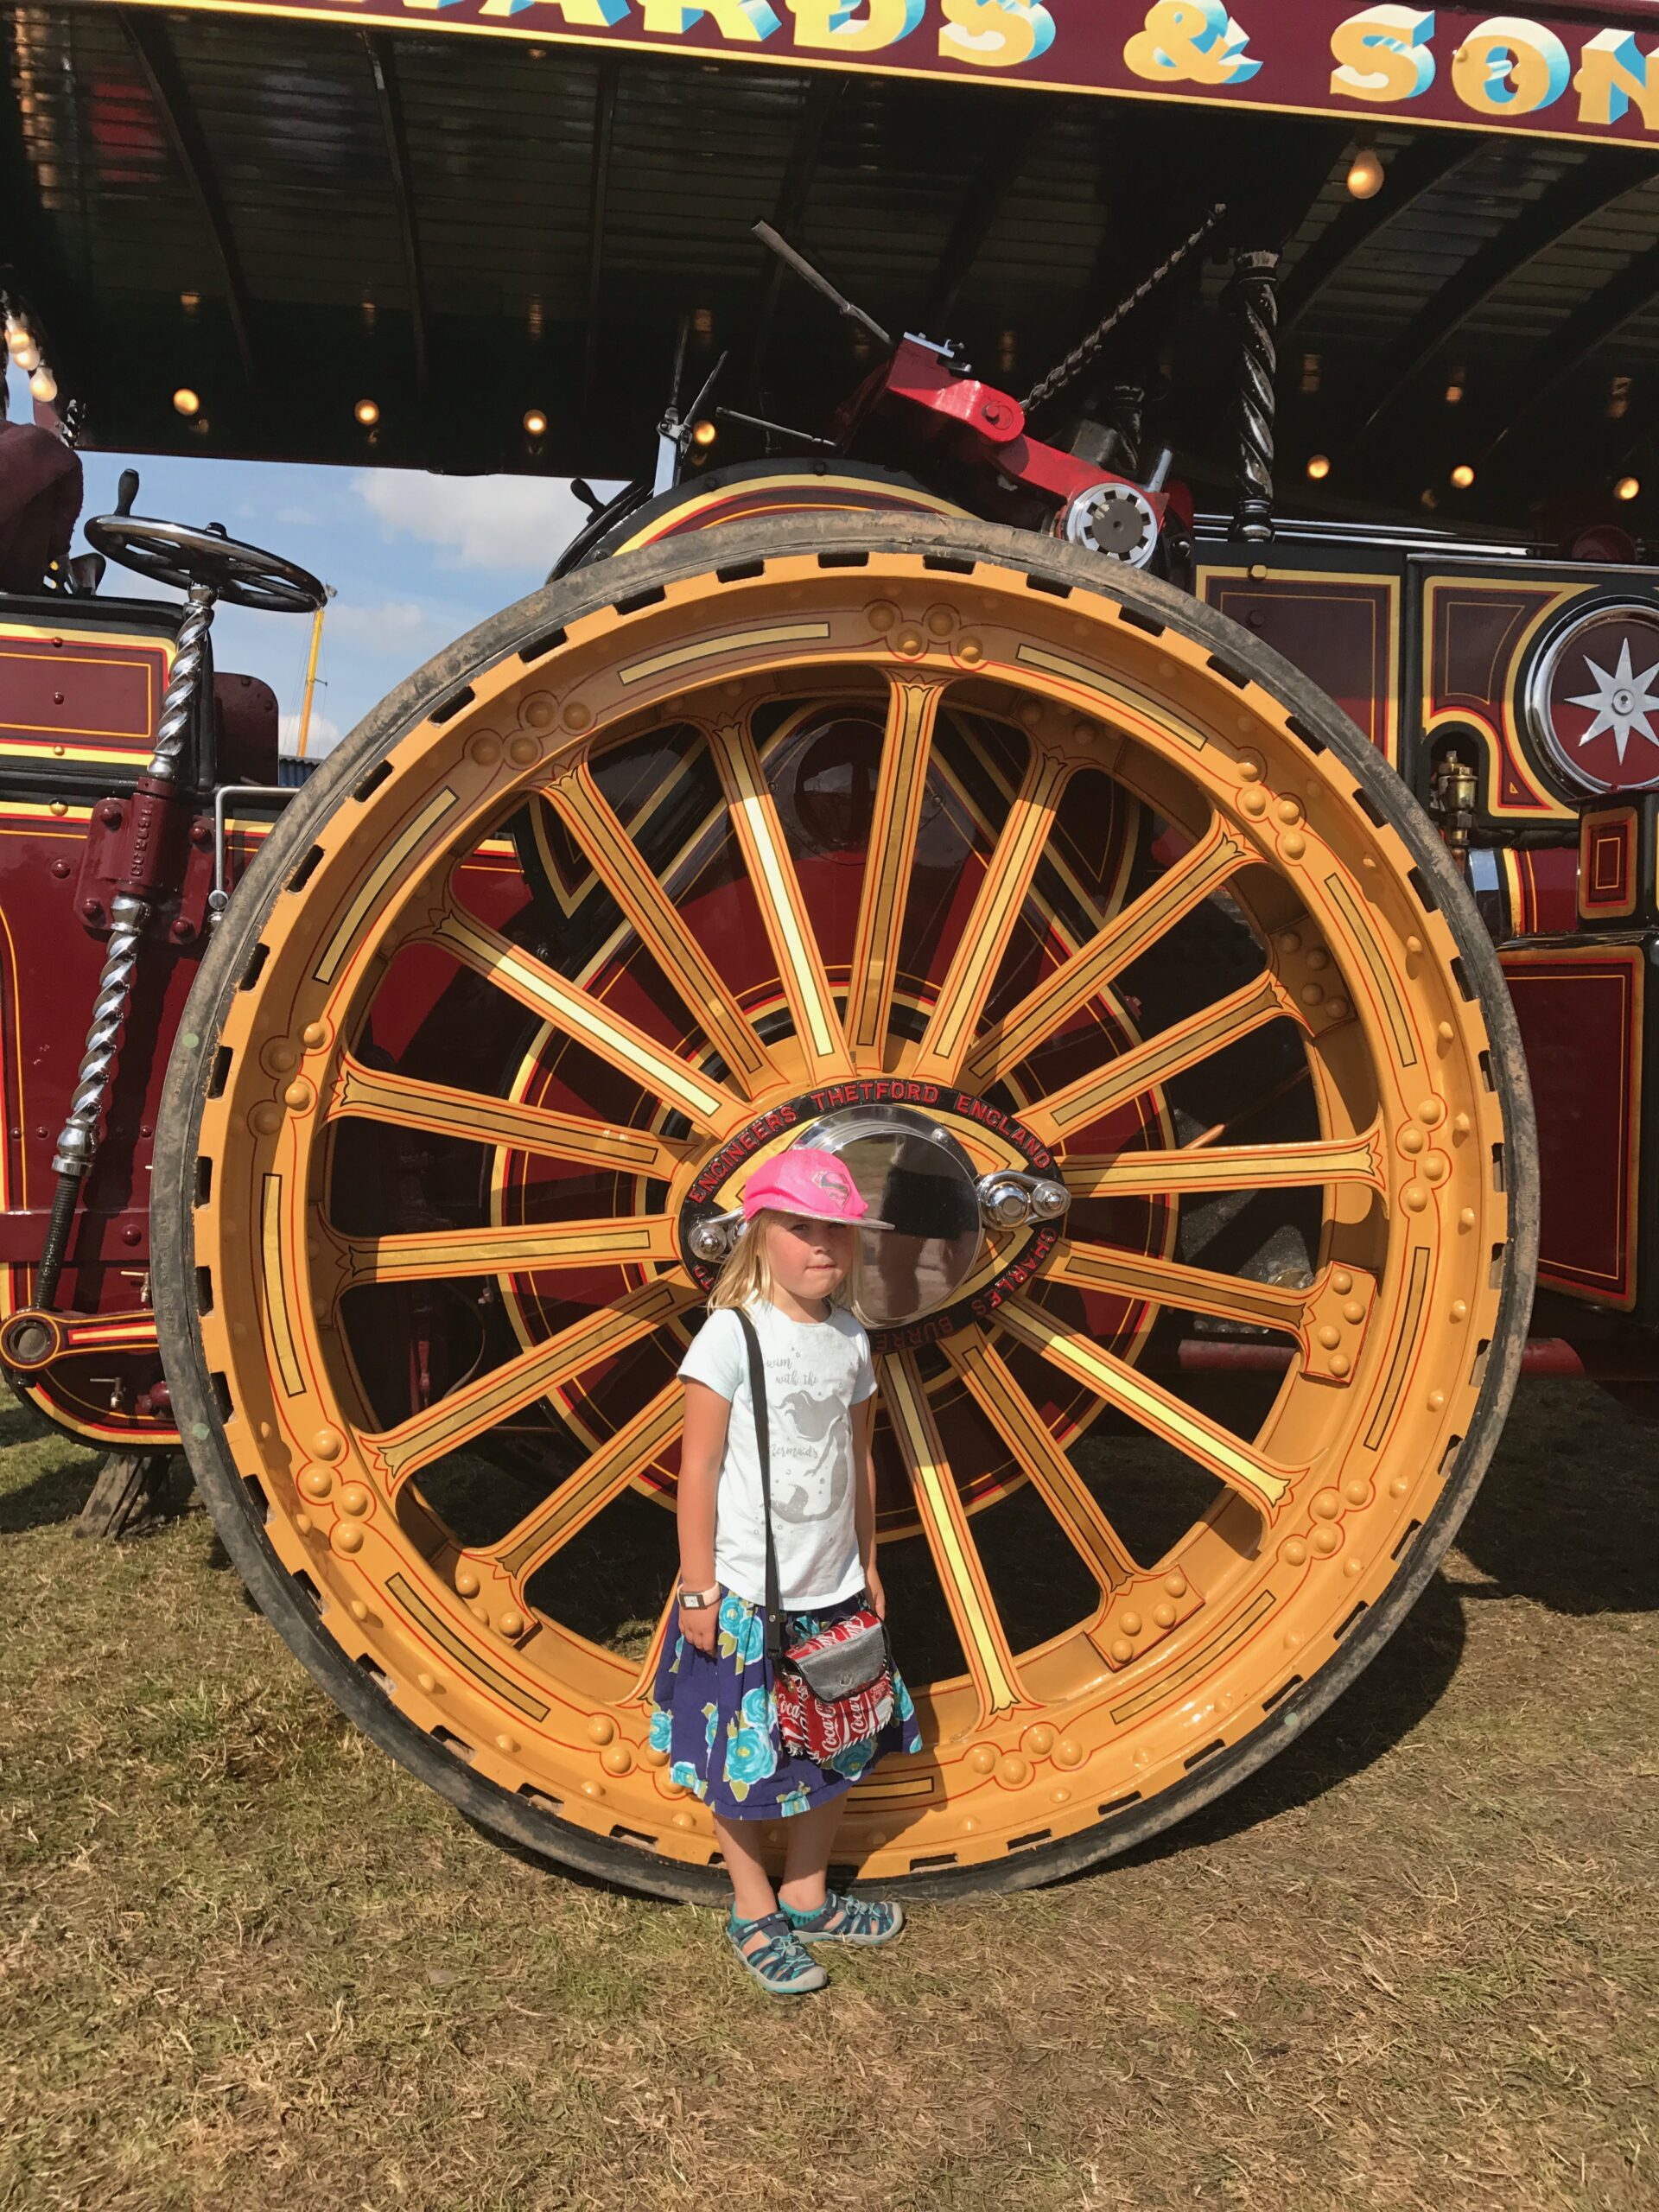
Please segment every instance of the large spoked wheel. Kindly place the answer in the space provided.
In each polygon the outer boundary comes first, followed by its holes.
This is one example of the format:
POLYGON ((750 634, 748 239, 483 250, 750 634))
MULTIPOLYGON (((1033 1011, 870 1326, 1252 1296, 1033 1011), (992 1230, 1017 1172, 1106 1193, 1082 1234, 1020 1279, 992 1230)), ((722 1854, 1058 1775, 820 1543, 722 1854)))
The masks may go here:
POLYGON ((1248 1774, 1354 1678, 1430 1577, 1490 1455, 1519 1364, 1536 1221, 1529 1109, 1511 1015, 1479 924, 1428 824, 1332 702, 1245 634, 1156 582, 1013 532, 944 522, 871 542, 868 523, 724 530, 600 566, 511 607, 423 670, 371 717, 282 819, 201 967, 173 1066, 157 1179, 159 1316, 181 1433, 227 1549, 302 1662, 378 1741, 479 1821, 548 1855, 670 1897, 716 1892, 711 1823, 650 1744, 645 1698, 670 1616, 680 1358, 699 1318, 710 1230, 756 1161, 810 1130, 880 1173, 899 1232, 867 1254, 861 1294, 878 1353, 884 1580, 929 1748, 874 1770, 849 1799, 841 1847, 860 1876, 936 1891, 1040 1882, 1140 1840, 1248 1774), (1063 1185, 1069 1211, 1019 1217, 1033 1180, 1063 1185), (989 1177, 1016 1191, 982 1227, 973 1198, 989 1177))

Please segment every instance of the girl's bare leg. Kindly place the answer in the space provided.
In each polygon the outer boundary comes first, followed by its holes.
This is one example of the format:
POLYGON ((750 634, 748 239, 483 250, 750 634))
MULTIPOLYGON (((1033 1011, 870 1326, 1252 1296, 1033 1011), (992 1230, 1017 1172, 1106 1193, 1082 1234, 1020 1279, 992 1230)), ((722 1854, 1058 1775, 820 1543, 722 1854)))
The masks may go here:
POLYGON ((827 1870, 836 1831, 843 1808, 843 1796, 838 1796, 804 1813, 793 1815, 784 1823, 786 1843, 785 1872, 778 1888, 778 1898, 797 1911, 810 1913, 823 1908, 827 1897, 827 1870))
POLYGON ((776 1912, 778 1904, 761 1855, 761 1821, 729 1821, 715 1815, 712 1822, 734 1889, 734 1909, 739 1919, 755 1920, 776 1912))

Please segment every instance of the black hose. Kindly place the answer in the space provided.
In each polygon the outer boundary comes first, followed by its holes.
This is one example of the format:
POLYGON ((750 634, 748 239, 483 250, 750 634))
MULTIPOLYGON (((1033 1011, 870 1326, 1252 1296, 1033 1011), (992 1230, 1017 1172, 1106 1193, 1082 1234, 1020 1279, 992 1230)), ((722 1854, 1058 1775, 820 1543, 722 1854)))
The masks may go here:
POLYGON ((50 1310, 53 1306, 76 1207, 81 1178, 78 1173, 59 1173, 46 1240, 35 1274, 33 1303, 39 1309, 50 1310))

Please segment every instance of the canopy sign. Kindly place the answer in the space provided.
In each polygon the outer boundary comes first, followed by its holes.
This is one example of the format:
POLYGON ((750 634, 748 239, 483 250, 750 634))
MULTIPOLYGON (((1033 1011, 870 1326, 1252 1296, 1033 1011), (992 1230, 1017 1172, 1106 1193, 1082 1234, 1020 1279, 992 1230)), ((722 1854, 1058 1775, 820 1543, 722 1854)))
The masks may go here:
POLYGON ((1492 15, 1391 3, 1351 9, 1334 0, 1236 0, 1236 17, 1221 0, 152 0, 153 4, 500 36, 704 54, 830 67, 1023 83, 1037 87, 1478 128, 1643 143, 1659 138, 1659 6, 1643 4, 1539 16, 1492 15))

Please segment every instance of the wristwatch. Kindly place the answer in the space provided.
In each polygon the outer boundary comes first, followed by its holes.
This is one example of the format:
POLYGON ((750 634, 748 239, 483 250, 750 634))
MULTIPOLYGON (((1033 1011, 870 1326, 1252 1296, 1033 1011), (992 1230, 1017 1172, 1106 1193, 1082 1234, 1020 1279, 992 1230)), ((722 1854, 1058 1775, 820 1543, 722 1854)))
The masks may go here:
POLYGON ((699 1610, 709 1608, 716 1602, 720 1587, 717 1584, 702 1592, 690 1592, 681 1586, 678 1593, 680 1605, 686 1610, 699 1610))

